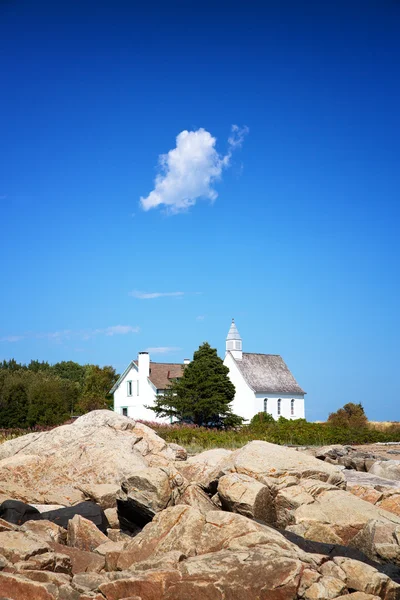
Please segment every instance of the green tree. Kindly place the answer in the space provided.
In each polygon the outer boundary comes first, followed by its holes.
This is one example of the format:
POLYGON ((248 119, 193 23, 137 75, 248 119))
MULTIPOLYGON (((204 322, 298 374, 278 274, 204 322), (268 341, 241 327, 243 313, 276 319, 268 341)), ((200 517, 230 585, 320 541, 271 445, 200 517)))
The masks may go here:
POLYGON ((15 359, 10 359, 9 361, 3 360, 0 364, 0 369, 3 369, 14 372, 22 369, 26 369, 26 366, 16 362, 15 359))
POLYGON ((56 377, 38 373, 32 381, 29 391, 29 405, 26 418, 28 426, 43 425, 56 425, 64 423, 70 416, 71 412, 71 408, 76 400, 78 392, 77 386, 72 382, 56 377))
POLYGON ((102 368, 96 365, 87 365, 86 370, 82 393, 78 405, 77 409, 83 413, 98 409, 112 408, 113 399, 109 392, 118 378, 114 368, 110 366, 106 366, 102 368))
POLYGON ((47 361, 45 362, 43 361, 41 362, 37 360, 31 360, 28 366, 27 369, 36 373, 40 371, 41 372, 45 371, 48 372, 50 371, 52 367, 50 365, 47 361))
POLYGON ((335 427, 356 428, 363 428, 367 426, 368 420, 361 403, 356 404, 354 403, 347 403, 337 411, 329 415, 328 420, 328 424, 335 427))
POLYGON ((26 420, 27 416, 30 378, 24 371, 9 371, 6 376, 2 378, 3 385, 1 386, 0 407, 0 427, 8 428, 23 427, 27 426, 26 420))
POLYGON ((53 373, 61 378, 69 380, 79 384, 80 386, 84 386, 83 385, 86 373, 88 367, 79 364, 73 361, 63 361, 53 365, 51 368, 53 373))
POLYGON ((180 421, 208 427, 227 427, 239 425, 243 422, 242 418, 233 414, 230 406, 235 394, 235 388, 228 376, 229 369, 224 365, 222 360, 218 357, 216 349, 210 347, 209 343, 203 343, 194 354, 193 361, 184 368, 183 376, 172 383, 169 389, 162 396, 158 396, 153 407, 148 406, 159 416, 168 417, 180 421))

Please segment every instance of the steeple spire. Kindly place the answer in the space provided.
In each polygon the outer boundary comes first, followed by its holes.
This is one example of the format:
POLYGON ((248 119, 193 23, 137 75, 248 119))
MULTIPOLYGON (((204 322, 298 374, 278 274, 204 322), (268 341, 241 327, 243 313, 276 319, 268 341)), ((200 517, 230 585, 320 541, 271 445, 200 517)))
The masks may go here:
POLYGON ((232 317, 232 321, 226 340, 226 353, 231 352, 232 356, 237 360, 242 360, 242 340, 235 323, 234 319, 232 317))

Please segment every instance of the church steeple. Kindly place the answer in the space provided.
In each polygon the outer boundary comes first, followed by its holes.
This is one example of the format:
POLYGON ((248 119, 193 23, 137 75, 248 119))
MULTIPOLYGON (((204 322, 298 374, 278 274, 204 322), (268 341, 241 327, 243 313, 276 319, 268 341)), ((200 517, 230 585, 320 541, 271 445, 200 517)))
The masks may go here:
POLYGON ((242 340, 235 323, 233 318, 226 340, 226 353, 230 352, 236 360, 242 360, 242 340))

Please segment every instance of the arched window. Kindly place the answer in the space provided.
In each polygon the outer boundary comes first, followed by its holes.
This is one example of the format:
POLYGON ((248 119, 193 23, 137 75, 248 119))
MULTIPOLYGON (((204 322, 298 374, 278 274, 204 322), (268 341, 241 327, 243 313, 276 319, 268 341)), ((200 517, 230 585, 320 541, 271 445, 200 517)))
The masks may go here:
POLYGON ((281 399, 278 399, 277 404, 277 412, 278 416, 281 415, 281 399))
POLYGON ((294 409, 295 401, 293 398, 291 401, 291 415, 293 416, 295 414, 294 409))
POLYGON ((264 412, 267 413, 267 408, 268 400, 266 397, 264 400, 264 412))

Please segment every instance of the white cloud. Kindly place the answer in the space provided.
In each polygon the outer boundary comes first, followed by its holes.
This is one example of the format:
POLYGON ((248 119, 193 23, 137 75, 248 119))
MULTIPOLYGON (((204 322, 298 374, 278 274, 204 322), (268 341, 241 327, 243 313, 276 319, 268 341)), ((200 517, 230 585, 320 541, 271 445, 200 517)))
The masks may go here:
POLYGON ((184 292, 180 291, 172 292, 147 292, 135 291, 136 290, 129 292, 129 295, 134 297, 138 299, 151 299, 163 297, 180 297, 184 295, 184 292))
POLYGON ((181 348, 177 347, 172 347, 165 346, 167 347, 150 347, 144 350, 150 354, 164 354, 181 350, 181 348))
POLYGON ((131 333, 137 333, 139 332, 139 328, 126 325, 119 325, 115 326, 111 326, 106 328, 102 330, 103 329, 96 330, 96 333, 100 333, 101 334, 103 333, 108 336, 119 335, 125 335, 131 333))
POLYGON ((204 315, 200 315, 196 317, 196 320, 198 321, 202 321, 206 318, 205 317, 204 315))
POLYGON ((28 332, 22 335, 10 335, 0 338, 0 342, 15 342, 27 339, 46 339, 60 343, 66 340, 75 339, 80 339, 84 341, 91 339, 99 335, 113 336, 114 335, 124 335, 132 333, 138 333, 141 328, 128 325, 117 325, 115 326, 110 326, 105 328, 80 330, 62 330, 53 332, 37 333, 28 332))
POLYGON ((5 336, 1 338, 0 337, 0 342, 17 342, 25 338, 23 337, 25 336, 17 335, 8 335, 10 336, 5 336))
POLYGON ((213 187, 214 183, 220 179, 223 169, 229 166, 233 151, 241 146, 245 136, 249 131, 247 127, 241 128, 233 124, 228 143, 228 152, 224 155, 220 155, 215 148, 216 138, 203 128, 193 131, 184 130, 176 137, 176 147, 166 154, 160 155, 159 162, 162 172, 156 176, 154 188, 146 198, 140 197, 141 206, 146 211, 161 205, 165 205, 170 213, 176 213, 184 211, 196 203, 197 198, 206 198, 213 202, 219 196, 213 187))

